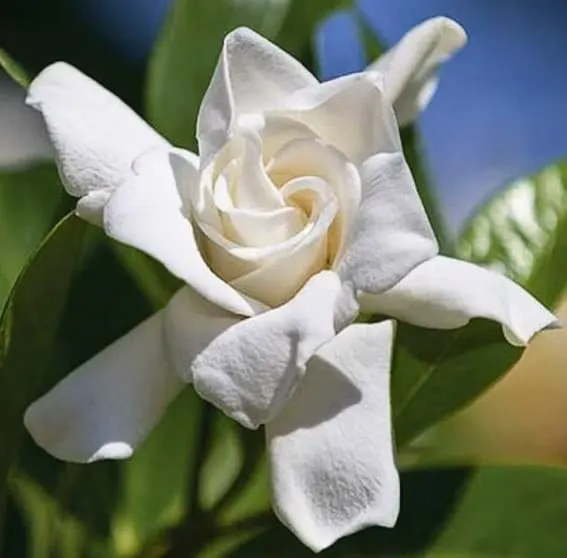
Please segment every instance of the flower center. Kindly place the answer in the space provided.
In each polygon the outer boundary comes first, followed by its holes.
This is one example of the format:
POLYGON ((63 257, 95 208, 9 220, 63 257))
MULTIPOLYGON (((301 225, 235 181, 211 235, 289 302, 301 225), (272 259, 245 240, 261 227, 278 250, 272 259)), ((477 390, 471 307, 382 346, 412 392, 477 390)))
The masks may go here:
POLYGON ((201 244, 208 263, 219 276, 246 294, 273 307, 284 303, 296 294, 310 276, 333 266, 344 240, 348 220, 343 213, 340 203, 347 185, 343 184, 346 175, 350 181, 357 172, 344 172, 349 164, 342 155, 324 144, 307 127, 281 118, 276 122, 262 121, 262 128, 244 129, 232 138, 217 155, 213 163, 201 175, 201 202, 195 210, 195 218, 201 232, 201 244))

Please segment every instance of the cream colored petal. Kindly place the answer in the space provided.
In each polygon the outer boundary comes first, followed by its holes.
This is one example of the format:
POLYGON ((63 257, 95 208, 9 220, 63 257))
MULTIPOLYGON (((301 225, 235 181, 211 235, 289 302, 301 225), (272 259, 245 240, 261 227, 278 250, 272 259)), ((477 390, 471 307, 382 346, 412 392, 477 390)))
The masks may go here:
POLYGON ((208 166, 214 156, 226 142, 240 114, 260 113, 269 108, 281 98, 290 94, 297 90, 317 83, 316 78, 294 58, 250 29, 238 28, 226 36, 221 54, 211 82, 202 102, 199 113, 197 127, 200 154, 204 167, 208 166))

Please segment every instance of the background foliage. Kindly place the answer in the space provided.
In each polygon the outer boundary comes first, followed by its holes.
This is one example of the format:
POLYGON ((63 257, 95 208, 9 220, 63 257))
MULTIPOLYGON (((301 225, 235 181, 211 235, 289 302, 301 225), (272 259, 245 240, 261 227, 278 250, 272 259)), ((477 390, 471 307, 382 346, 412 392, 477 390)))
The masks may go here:
MULTIPOLYGON (((92 355, 165 303, 177 285, 156 263, 137 252, 114 244, 97 231, 68 214, 73 203, 64 195, 53 162, 0 170, 0 537, 0 554, 4 558, 189 557, 307 556, 311 553, 277 522, 269 510, 269 492, 262 433, 244 431, 187 390, 173 404, 159 426, 130 461, 82 466, 60 463, 37 448, 23 431, 22 414, 27 404, 92 355)), ((461 330, 445 332, 400 325, 395 349, 392 405, 403 487, 402 517, 394 530, 370 529, 339 542, 323 555, 347 557, 365 556, 560 557, 567 555, 567 540, 563 535, 567 511, 567 471, 557 467, 464 463, 448 465, 437 461, 429 449, 432 427, 464 407, 505 374, 520 357, 520 351, 507 345, 496 325, 479 319, 461 330)), ((203 2, 199 0, 175 0, 144 71, 105 51, 99 38, 84 38, 67 4, 53 1, 48 16, 59 16, 58 27, 41 26, 47 8, 38 1, 27 13, 12 13, 26 23, 16 30, 0 23, 1 62, 21 82, 57 57, 78 65, 123 98, 174 143, 192 149, 198 105, 210 78, 224 34, 237 25, 250 25, 295 55, 316 73, 319 68, 312 40, 319 24, 337 10, 354 8, 349 0, 295 0, 203 2), (40 33, 46 49, 39 50, 33 33, 40 33)), ((566 284, 567 169, 560 163, 510 185, 477 210, 458 239, 450 240, 423 162, 416 129, 403 130, 404 148, 444 251, 505 272, 552 307, 559 303, 566 284)), ((369 61, 384 49, 359 12, 356 18, 369 61)))

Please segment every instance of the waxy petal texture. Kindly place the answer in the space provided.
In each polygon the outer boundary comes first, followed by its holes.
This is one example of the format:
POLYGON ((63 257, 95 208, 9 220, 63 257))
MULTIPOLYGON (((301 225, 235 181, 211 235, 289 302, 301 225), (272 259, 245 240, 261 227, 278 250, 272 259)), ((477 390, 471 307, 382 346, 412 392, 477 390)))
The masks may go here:
POLYGON ((163 319, 164 341, 170 365, 180 379, 187 383, 192 382, 193 378, 193 363, 200 353, 207 350, 208 346, 221 334, 226 330, 242 321, 241 317, 226 311, 205 299, 189 287, 184 287, 174 295, 163 312, 163 319))
POLYGON ((454 21, 445 17, 437 17, 425 21, 408 32, 401 41, 369 67, 369 71, 378 72, 383 75, 385 96, 393 105, 401 125, 409 123, 427 106, 435 92, 438 84, 437 71, 440 65, 466 44, 467 36, 462 27, 454 21))
POLYGON ((282 98, 299 89, 318 83, 316 79, 301 63, 272 43, 248 28, 238 28, 226 36, 221 54, 211 82, 203 100, 198 117, 197 134, 203 167, 207 166, 216 152, 225 144, 229 137, 231 129, 236 123, 239 116, 249 113, 259 113, 270 108, 282 98))
POLYGON ((184 384, 169 368, 162 341, 162 318, 159 312, 150 318, 82 365, 29 407, 25 415, 25 425, 37 444, 56 457, 66 461, 83 463, 106 459, 121 459, 128 458, 162 416, 165 409, 182 388, 184 384))
POLYGON ((354 324, 338 335, 334 340, 323 346, 309 362, 304 380, 280 414, 266 426, 275 510, 280 519, 307 545, 315 551, 324 549, 341 537, 372 525, 394 526, 399 510, 399 480, 394 459, 389 390, 392 347, 395 327, 393 320, 371 325, 354 324))
POLYGON ((110 192, 125 181, 131 175, 131 166, 135 158, 152 148, 169 144, 123 102, 96 82, 68 64, 58 62, 46 68, 33 81, 28 91, 27 102, 42 113, 52 142, 55 148, 57 162, 64 185, 70 194, 77 197, 87 196, 82 203, 87 205, 87 211, 80 215, 92 222, 99 223, 100 213, 105 200, 96 192, 103 191, 110 192))
POLYGON ((473 318, 485 318, 501 323, 506 337, 512 345, 525 346, 537 332, 559 326, 556 317, 519 286, 504 276, 470 263, 442 256, 438 256, 420 265, 391 289, 379 295, 362 295, 361 300, 362 311, 387 315, 418 326, 440 329, 451 329, 463 327, 473 318))
POLYGON ((355 291, 378 293, 390 288, 408 274, 413 268, 436 255, 438 251, 438 245, 419 197, 410 171, 402 153, 379 153, 366 161, 361 167, 362 198, 342 260, 338 264, 337 271, 343 281, 351 283, 355 291))
POLYGON ((307 362, 318 348, 336 335, 335 320, 346 321, 355 317, 354 308, 349 316, 336 317, 338 311, 345 311, 340 303, 342 295, 342 285, 337 275, 329 271, 324 271, 311 278, 303 288, 291 301, 280 307, 243 321, 227 330, 213 341, 194 361, 192 367, 192 378, 195 388, 200 395, 246 427, 255 428, 271 419, 276 415, 303 377, 307 362))

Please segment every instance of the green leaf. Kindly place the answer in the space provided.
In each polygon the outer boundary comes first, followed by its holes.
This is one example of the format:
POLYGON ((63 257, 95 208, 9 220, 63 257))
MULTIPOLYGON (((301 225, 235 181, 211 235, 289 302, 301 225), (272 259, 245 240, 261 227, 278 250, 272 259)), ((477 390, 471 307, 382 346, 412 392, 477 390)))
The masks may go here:
POLYGON ((468 325, 460 329, 446 331, 420 328, 402 323, 398 325, 392 375, 392 412, 397 444, 402 447, 433 425, 452 414, 473 400, 504 374, 521 356, 522 350, 507 343, 498 324, 484 320, 474 320, 468 325))
POLYGON ((195 448, 204 404, 191 388, 187 388, 168 409, 165 415, 131 459, 124 463, 122 486, 120 492, 118 512, 114 521, 114 543, 119 555, 136 555, 144 548, 152 546, 164 530, 171 528, 184 517, 190 495, 189 477, 194 469, 196 457, 195 448))
POLYGON ((323 20, 337 10, 350 8, 353 4, 353 0, 290 0, 286 16, 276 38, 276 44, 291 54, 296 58, 306 63, 310 61, 312 43, 316 29, 323 20))
POLYGON ((10 55, 4 50, 0 48, 0 66, 10 77, 14 81, 23 88, 27 89, 31 81, 30 77, 20 65, 10 57, 10 55))
POLYGON ((404 153, 406 159, 414 177, 417 190, 436 236, 439 244, 441 253, 451 255, 453 251, 453 246, 434 186, 432 183, 430 173, 424 157, 424 153, 419 132, 415 126, 407 126, 401 130, 401 135, 404 153))
POLYGON ((272 40, 277 35, 285 19, 292 0, 218 0, 213 2, 198 0, 175 0, 151 57, 148 73, 147 94, 147 111, 151 124, 175 145, 191 149, 195 149, 196 118, 201 101, 212 76, 225 34, 238 26, 247 25, 272 40))
POLYGON ((47 367, 75 268, 76 261, 81 249, 85 224, 73 216, 67 216, 54 230, 44 242, 21 274, 4 306, 0 319, 0 418, 2 425, 2 442, 0 446, 0 502, 5 500, 5 482, 8 471, 21 442, 23 431, 22 417, 26 407, 36 394, 41 378, 47 367))
POLYGON ((559 302, 567 284, 567 163, 558 163, 543 170, 533 176, 515 181, 488 201, 468 222, 458 244, 458 254, 461 258, 499 270, 523 286, 546 305, 553 307, 559 302))
MULTIPOLYGON (((564 519, 567 512, 567 470, 541 467, 509 467, 487 466, 478 468, 453 468, 418 471, 403 474, 401 514, 395 529, 370 528, 339 541, 329 549, 321 553, 322 557, 347 558, 367 556, 380 556, 384 558, 501 558, 559 558, 567 555, 567 540, 564 535, 564 519)), ((313 555, 288 531, 274 522, 273 526, 227 555, 233 558, 246 558, 257 556, 306 558, 313 555)))
POLYGON ((51 163, 40 163, 21 170, 0 170, 0 307, 5 299, 19 274, 31 255, 51 228, 70 208, 62 189, 55 166, 51 163))

